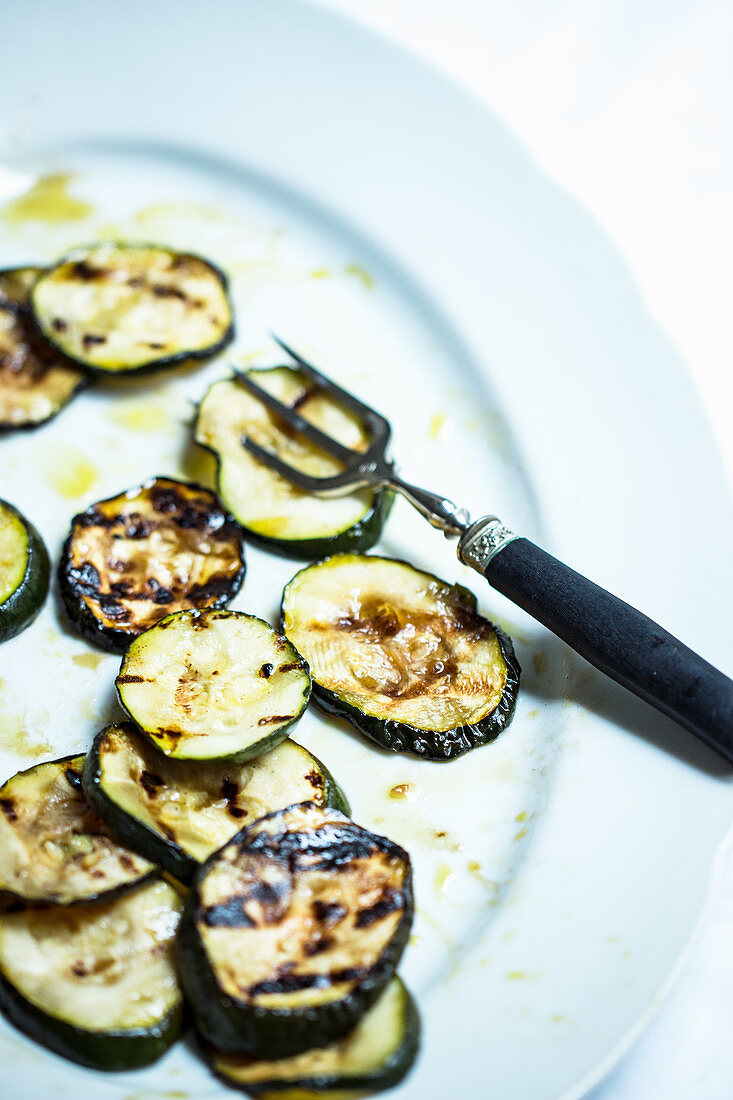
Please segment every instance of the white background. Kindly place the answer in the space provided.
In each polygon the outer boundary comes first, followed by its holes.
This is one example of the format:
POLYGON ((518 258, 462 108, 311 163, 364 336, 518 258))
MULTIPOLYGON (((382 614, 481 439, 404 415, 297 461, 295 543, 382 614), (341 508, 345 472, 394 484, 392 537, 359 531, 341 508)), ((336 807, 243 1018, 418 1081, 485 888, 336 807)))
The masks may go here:
MULTIPOLYGON (((679 347, 696 381, 729 476, 733 477, 733 1, 721 0, 319 0, 325 6, 358 19, 433 63, 480 99, 529 149, 542 169, 592 212, 626 259, 649 309, 679 347)), ((647 1032, 608 1079, 588 1096, 595 1100, 732 1100, 733 1086, 733 842, 722 855, 700 932, 676 987, 647 1032)))

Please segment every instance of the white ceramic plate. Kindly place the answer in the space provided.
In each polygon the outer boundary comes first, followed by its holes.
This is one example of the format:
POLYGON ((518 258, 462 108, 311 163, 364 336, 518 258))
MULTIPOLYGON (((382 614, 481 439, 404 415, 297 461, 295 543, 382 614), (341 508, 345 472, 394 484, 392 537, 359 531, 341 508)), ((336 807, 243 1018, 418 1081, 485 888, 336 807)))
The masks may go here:
MULTIPOLYGON (((538 173, 510 137, 472 101, 423 66, 350 24, 300 2, 131 0, 123 6, 73 0, 62 5, 27 1, 5 27, 0 187, 9 204, 0 215, 0 264, 49 260, 71 245, 114 233, 176 243, 209 254, 232 274, 238 322, 235 362, 276 361, 267 330, 274 329, 391 416, 405 474, 452 493, 476 512, 492 511, 656 617, 723 668, 733 667, 730 632, 720 612, 732 590, 728 554, 733 532, 724 483, 684 367, 645 311, 626 270, 590 220, 538 173), (41 221, 15 199, 48 173, 72 175, 44 186, 41 221)), ((488 613, 513 632, 526 675, 515 724, 496 743, 445 767, 378 753, 337 724, 309 713, 297 735, 323 757, 348 790, 356 818, 407 845, 416 863, 418 917, 402 970, 418 997, 425 1024, 423 1054, 399 1097, 492 1096, 505 1100, 576 1098, 612 1064, 648 1017, 683 952, 701 907, 714 853, 731 817, 732 789, 713 757, 666 721, 597 675, 456 563, 449 546, 400 505, 380 547, 473 585, 488 613), (409 801, 391 798, 390 788, 409 781, 415 788, 409 801)), ((38 524, 56 555, 72 513, 153 473, 191 474, 190 406, 227 367, 221 360, 181 377, 91 390, 40 432, 0 440, 0 495, 18 503, 38 524)), ((0 765, 4 776, 40 758, 83 748, 114 711, 114 656, 98 657, 64 625, 51 601, 35 625, 0 652, 0 765)), ((223 1092, 183 1044, 151 1070, 111 1078, 81 1070, 46 1053, 2 1023, 0 1029, 3 1097, 214 1096, 223 1092)), ((248 550, 249 574, 235 606, 273 617, 282 585, 298 566, 248 550)))

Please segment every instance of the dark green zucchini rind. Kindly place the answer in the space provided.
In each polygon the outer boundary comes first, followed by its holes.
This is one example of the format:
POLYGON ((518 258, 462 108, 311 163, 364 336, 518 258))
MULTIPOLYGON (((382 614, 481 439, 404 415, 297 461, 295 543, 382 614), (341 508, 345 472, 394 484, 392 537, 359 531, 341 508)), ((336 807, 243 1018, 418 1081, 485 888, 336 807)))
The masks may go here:
POLYGON ((158 864, 183 883, 189 883, 201 863, 235 835, 244 826, 269 813, 306 800, 349 814, 347 799, 325 766, 303 747, 288 738, 270 752, 241 765, 192 763, 166 757, 128 722, 109 726, 97 735, 86 759, 83 782, 87 799, 119 839, 158 864))
POLYGON ((196 876, 184 912, 177 943, 179 973, 202 1036, 219 1050, 274 1060, 342 1039, 372 1006, 393 977, 408 938, 414 910, 411 867, 407 853, 387 839, 368 832, 338 812, 306 803, 269 815, 241 832, 203 865, 196 876))
POLYGON ((208 488, 160 476, 108 499, 96 503, 74 517, 60 559, 58 573, 60 589, 66 612, 83 637, 108 652, 125 653, 132 639, 177 610, 223 608, 237 595, 245 576, 245 561, 240 528, 208 488))
POLYGON ((189 253, 180 253, 159 245, 104 242, 77 250, 46 271, 32 287, 30 302, 36 325, 46 340, 70 359, 98 375, 138 374, 176 365, 183 361, 208 357, 222 350, 234 336, 233 314, 226 275, 206 259, 189 253))
POLYGON ((283 631, 312 668, 314 702, 326 713, 342 718, 380 747, 437 762, 449 761, 496 738, 509 725, 515 709, 521 672, 509 637, 477 613, 475 596, 460 585, 450 585, 401 561, 381 557, 339 554, 300 571, 285 588, 282 606, 283 631))
POLYGON ((95 1070, 130 1070, 150 1064, 162 1056, 181 1033, 183 1002, 173 966, 172 945, 182 903, 170 885, 156 880, 107 905, 64 910, 59 908, 29 909, 0 915, 0 1005, 13 1023, 33 1039, 66 1058, 95 1070))
POLYGON ((116 839, 86 800, 82 787, 83 756, 78 755, 38 764, 16 774, 0 788, 0 895, 37 903, 50 903, 62 906, 103 902, 135 887, 156 872, 154 865, 116 839))
POLYGON ((41 610, 48 593, 50 569, 49 557, 44 543, 38 531, 17 509, 6 501, 0 500, 0 643, 14 637, 31 624, 41 610))
POLYGON ((420 1040, 420 1020, 415 1002, 399 977, 395 977, 355 1028, 337 1043, 305 1052, 290 1058, 269 1062, 227 1054, 210 1049, 208 1055, 213 1071, 224 1083, 247 1092, 250 1096, 286 1100, 306 1100, 313 1094, 338 1094, 338 1100, 362 1097, 365 1092, 374 1094, 396 1086, 408 1073, 418 1053, 420 1040))
MULTIPOLYGON (((221 498, 243 528, 246 538, 269 552, 290 558, 313 560, 338 551, 362 551, 370 548, 379 538, 394 501, 391 490, 364 490, 338 498, 322 499, 302 491, 248 453, 242 446, 242 437, 249 436, 293 466, 315 476, 329 476, 343 469, 339 462, 293 432, 234 378, 214 382, 200 404, 194 431, 196 442, 214 455, 217 462, 217 487, 221 498)), ((371 439, 361 421, 322 393, 313 390, 298 371, 285 366, 247 371, 258 384, 339 442, 357 451, 366 449, 371 439)))
POLYGON ((134 640, 123 660, 116 682, 120 703, 139 728, 162 753, 181 761, 243 763, 272 749, 284 739, 303 714, 310 695, 310 675, 306 664, 283 635, 255 616, 229 611, 183 611, 166 618, 134 640))

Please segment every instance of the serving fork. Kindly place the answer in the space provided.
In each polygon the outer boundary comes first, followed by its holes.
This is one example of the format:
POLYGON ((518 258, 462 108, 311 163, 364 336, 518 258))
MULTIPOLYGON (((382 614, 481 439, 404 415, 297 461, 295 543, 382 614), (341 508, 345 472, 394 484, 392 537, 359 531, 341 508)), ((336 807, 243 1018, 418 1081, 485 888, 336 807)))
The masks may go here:
POLYGON ((334 382, 277 337, 273 337, 312 385, 359 418, 371 440, 366 450, 357 452, 341 444, 255 383, 249 374, 236 372, 237 381, 272 412, 318 448, 335 458, 344 468, 333 476, 317 477, 296 469, 246 435, 241 444, 255 457, 302 490, 320 497, 337 497, 365 488, 390 488, 404 497, 436 528, 449 538, 458 538, 457 553, 460 560, 486 578, 491 586, 531 615, 602 672, 680 724, 733 765, 733 681, 644 614, 565 565, 526 538, 514 533, 495 515, 485 515, 474 521, 448 498, 404 481, 398 474, 395 463, 386 456, 392 428, 385 417, 334 382))

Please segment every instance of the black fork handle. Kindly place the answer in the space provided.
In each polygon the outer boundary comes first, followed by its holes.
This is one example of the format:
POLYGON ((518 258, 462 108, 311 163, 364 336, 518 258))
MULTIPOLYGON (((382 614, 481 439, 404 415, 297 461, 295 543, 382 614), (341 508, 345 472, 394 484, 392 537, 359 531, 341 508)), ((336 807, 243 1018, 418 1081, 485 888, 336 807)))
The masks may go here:
POLYGON ((459 554, 464 562, 483 574, 492 586, 552 631, 594 666, 694 734, 729 763, 733 765, 733 681, 641 612, 587 579, 524 538, 515 537, 492 517, 481 532, 480 523, 472 526, 461 541, 459 554))

